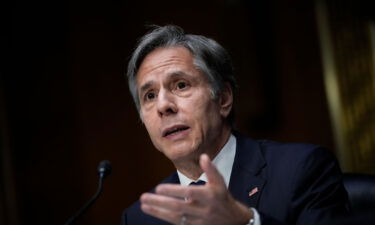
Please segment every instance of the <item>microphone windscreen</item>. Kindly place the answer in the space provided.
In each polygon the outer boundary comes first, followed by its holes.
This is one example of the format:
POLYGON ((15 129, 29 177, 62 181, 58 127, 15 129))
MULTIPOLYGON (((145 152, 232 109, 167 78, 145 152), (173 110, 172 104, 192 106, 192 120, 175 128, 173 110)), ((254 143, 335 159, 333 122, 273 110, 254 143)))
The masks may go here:
POLYGON ((107 160, 103 160, 99 163, 98 167, 98 171, 99 177, 100 175, 103 179, 104 178, 109 175, 110 175, 112 168, 111 163, 107 160))

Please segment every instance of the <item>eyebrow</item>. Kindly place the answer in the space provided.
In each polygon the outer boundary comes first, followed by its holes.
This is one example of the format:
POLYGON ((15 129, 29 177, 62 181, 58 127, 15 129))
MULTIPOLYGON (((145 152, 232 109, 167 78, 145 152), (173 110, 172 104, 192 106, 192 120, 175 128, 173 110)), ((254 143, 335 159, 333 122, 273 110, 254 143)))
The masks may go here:
MULTIPOLYGON (((185 76, 191 76, 186 73, 182 71, 174 71, 172 72, 167 75, 168 77, 168 79, 172 79, 185 76)), ((149 81, 147 82, 143 85, 140 87, 140 92, 139 92, 140 94, 144 92, 151 87, 154 83, 154 81, 149 81)))
POLYGON ((169 78, 173 79, 175 78, 187 76, 190 77, 190 75, 182 71, 174 71, 168 74, 169 78))
POLYGON ((147 82, 143 85, 140 87, 140 94, 147 90, 148 89, 152 86, 154 82, 152 81, 148 81, 150 82, 147 82))

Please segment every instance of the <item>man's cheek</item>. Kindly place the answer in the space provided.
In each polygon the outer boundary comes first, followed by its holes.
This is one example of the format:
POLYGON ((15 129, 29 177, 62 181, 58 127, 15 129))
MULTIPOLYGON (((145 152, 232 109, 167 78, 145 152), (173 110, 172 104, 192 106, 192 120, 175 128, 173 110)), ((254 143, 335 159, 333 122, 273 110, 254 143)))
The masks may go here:
POLYGON ((153 127, 151 126, 152 122, 151 124, 150 121, 146 119, 144 120, 143 121, 143 122, 147 131, 150 136, 154 136, 152 135, 156 132, 154 130, 153 132, 153 127))

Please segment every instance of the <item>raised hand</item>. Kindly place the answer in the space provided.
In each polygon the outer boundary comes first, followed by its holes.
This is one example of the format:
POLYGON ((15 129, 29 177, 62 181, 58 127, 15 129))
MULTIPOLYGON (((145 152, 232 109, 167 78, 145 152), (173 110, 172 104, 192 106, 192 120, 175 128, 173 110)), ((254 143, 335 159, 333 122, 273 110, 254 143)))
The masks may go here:
POLYGON ((141 197, 141 209, 146 213, 176 225, 245 225, 253 217, 253 213, 244 205, 234 199, 227 189, 223 178, 212 163, 207 155, 203 154, 200 158, 200 165, 208 180, 207 184, 200 186, 184 186, 173 184, 162 184, 157 186, 155 194, 149 193, 144 193, 141 197))

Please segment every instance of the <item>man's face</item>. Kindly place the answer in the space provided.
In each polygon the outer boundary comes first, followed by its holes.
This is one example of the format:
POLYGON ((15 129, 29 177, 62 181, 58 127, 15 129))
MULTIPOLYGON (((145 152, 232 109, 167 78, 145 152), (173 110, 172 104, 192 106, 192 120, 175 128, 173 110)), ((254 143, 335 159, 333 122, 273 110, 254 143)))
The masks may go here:
POLYGON ((140 102, 140 114, 153 143, 157 149, 164 153, 168 158, 174 162, 191 158, 195 159, 202 153, 214 154, 225 144, 225 136, 228 132, 228 126, 225 122, 225 118, 229 113, 232 102, 232 96, 230 91, 230 105, 228 108, 227 99, 220 97, 214 100, 210 90, 210 86, 205 76, 194 66, 192 54, 185 47, 168 47, 166 48, 157 48, 147 55, 140 66, 136 79, 140 102))

